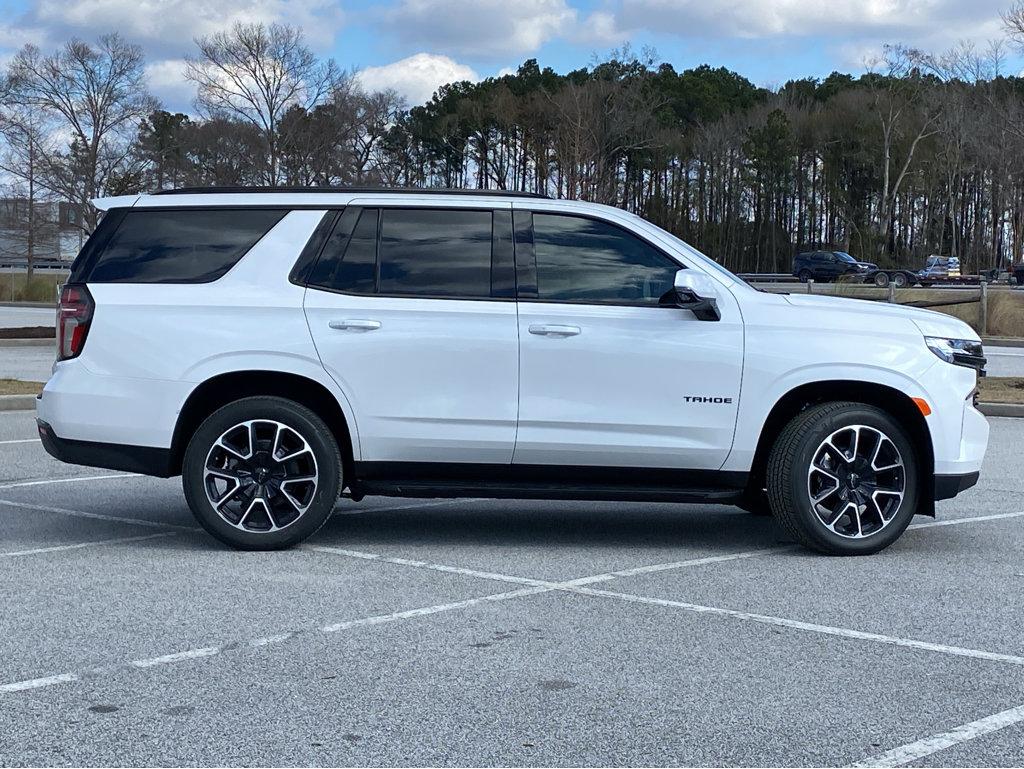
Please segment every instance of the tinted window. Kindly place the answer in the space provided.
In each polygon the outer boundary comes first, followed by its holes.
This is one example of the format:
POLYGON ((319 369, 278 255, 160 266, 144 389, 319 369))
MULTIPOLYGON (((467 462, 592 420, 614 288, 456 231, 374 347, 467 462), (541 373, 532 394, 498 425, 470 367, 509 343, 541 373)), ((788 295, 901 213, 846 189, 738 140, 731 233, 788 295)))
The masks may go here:
POLYGON ((661 297, 673 287, 675 274, 681 266, 638 238, 612 225, 588 218, 534 213, 533 217, 537 280, 537 295, 540 300, 557 301, 657 305, 661 297))
POLYGON ((341 215, 325 245, 310 280, 310 285, 351 293, 373 294, 376 286, 376 261, 378 209, 355 209, 349 208, 341 215))
POLYGON ((492 211, 382 209, 380 231, 379 292, 383 294, 416 295, 443 297, 489 297, 491 292, 492 211))
POLYGON ((193 210, 151 211, 129 210, 99 256, 88 277, 89 282, 163 283, 199 283, 212 281, 221 277, 265 234, 283 217, 287 211, 276 209, 228 210, 193 210))

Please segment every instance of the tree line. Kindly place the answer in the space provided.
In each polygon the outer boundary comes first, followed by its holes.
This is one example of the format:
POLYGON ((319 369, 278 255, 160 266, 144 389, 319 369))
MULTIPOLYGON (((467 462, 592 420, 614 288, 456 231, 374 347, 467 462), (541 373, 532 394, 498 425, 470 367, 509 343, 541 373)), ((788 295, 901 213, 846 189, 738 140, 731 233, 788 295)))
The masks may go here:
POLYGON ((1008 37, 980 53, 966 45, 941 56, 893 45, 864 73, 792 80, 777 89, 759 88, 738 73, 705 65, 681 71, 650 53, 622 49, 591 65, 562 75, 530 58, 513 74, 441 86, 426 104, 410 106, 395 92, 362 89, 358 76, 314 55, 296 27, 240 23, 226 31, 198 39, 183 74, 197 89, 193 114, 165 111, 147 90, 142 50, 114 33, 91 43, 75 40, 50 53, 28 44, 12 58, 0 83, 0 171, 7 195, 28 199, 20 227, 32 256, 33 228, 44 227, 34 202, 61 200, 79 207, 84 232, 96 227, 98 216, 89 199, 185 186, 283 185, 304 186, 366 185, 517 190, 592 201, 629 209, 680 236, 736 272, 787 272, 796 251, 831 247, 886 266, 913 266, 931 253, 960 256, 966 272, 1020 261, 1024 245, 1024 79, 1001 74, 1007 49, 1024 41, 1024 10, 1018 5, 1004 16, 1008 37))

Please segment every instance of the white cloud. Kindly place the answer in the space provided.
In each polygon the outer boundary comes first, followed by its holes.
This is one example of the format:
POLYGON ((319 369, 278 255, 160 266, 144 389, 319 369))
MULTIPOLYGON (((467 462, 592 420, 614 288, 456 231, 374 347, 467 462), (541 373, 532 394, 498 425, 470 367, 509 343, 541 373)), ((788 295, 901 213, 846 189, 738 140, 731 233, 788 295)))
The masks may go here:
POLYGON ((148 52, 171 57, 191 52, 193 38, 226 29, 236 22, 286 23, 303 28, 309 41, 317 47, 329 46, 345 20, 337 0, 36 0, 22 20, 22 25, 45 28, 49 39, 59 44, 71 36, 91 38, 115 29, 127 38, 144 46, 148 52))
POLYGON ((623 0, 616 21, 620 27, 691 37, 745 38, 749 39, 794 36, 825 37, 859 41, 866 37, 875 42, 903 42, 914 44, 940 41, 944 44, 963 37, 979 38, 999 33, 999 12, 1006 3, 1001 0, 832 0, 734 0, 728 4, 703 0, 623 0))
POLYGON ((358 72, 357 77, 360 84, 368 90, 393 89, 406 98, 412 105, 421 104, 428 100, 440 85, 463 80, 476 81, 480 79, 477 73, 468 66, 461 64, 446 56, 422 52, 387 65, 365 68, 358 72))
POLYGON ((625 43, 630 36, 630 32, 621 28, 614 14, 606 11, 595 11, 585 18, 569 36, 575 41, 586 44, 615 45, 625 43))
POLYGON ((577 21, 578 13, 563 0, 403 0, 385 15, 386 26, 405 42, 482 58, 492 58, 533 53, 549 40, 567 32, 577 21))
POLYGON ((184 78, 185 59, 169 59, 149 63, 145 67, 145 73, 150 90, 162 103, 166 110, 190 112, 191 103, 195 95, 195 86, 184 78))

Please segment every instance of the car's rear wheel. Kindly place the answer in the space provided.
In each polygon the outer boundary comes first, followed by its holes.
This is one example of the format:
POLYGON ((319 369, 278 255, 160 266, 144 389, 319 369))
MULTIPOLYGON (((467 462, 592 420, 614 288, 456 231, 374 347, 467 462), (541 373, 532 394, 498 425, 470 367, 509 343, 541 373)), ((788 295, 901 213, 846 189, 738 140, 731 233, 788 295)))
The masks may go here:
POLYGON ((787 530, 803 545, 827 554, 854 555, 875 553, 893 543, 908 526, 917 508, 919 473, 914 447, 899 423, 883 410, 865 404, 838 402, 811 407, 793 419, 781 433, 768 459, 767 490, 773 512, 787 530))
POLYGON ((217 410, 200 425, 187 446, 183 462, 182 481, 187 502, 200 524, 217 539, 241 550, 269 550, 289 547, 309 537, 329 519, 338 497, 342 480, 340 451, 331 431, 315 413, 296 402, 274 397, 251 397, 232 402, 217 410))
POLYGON ((900 288, 908 286, 909 280, 905 273, 899 272, 901 273, 895 273, 892 279, 895 286, 900 288))
POLYGON ((874 284, 878 287, 882 287, 883 288, 888 286, 890 282, 890 278, 888 274, 884 272, 879 272, 874 275, 873 280, 874 284))
POLYGON ((806 283, 810 281, 812 277, 812 273, 807 269, 803 269, 798 273, 798 278, 801 283, 806 283))

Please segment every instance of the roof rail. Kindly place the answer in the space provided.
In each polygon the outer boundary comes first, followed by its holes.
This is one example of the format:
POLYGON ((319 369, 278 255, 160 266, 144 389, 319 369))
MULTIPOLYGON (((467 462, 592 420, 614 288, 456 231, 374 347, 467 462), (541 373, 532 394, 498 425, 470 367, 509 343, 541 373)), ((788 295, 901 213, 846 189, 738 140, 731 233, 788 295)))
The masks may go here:
POLYGON ((549 199, 548 195, 521 191, 511 191, 487 189, 406 188, 394 187, 342 187, 322 186, 304 187, 282 186, 225 186, 223 187, 187 187, 156 191, 153 195, 208 194, 277 193, 377 193, 459 195, 488 197, 493 196, 549 199))

